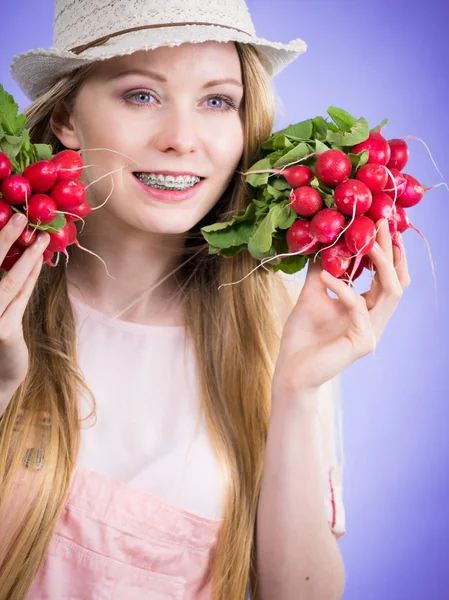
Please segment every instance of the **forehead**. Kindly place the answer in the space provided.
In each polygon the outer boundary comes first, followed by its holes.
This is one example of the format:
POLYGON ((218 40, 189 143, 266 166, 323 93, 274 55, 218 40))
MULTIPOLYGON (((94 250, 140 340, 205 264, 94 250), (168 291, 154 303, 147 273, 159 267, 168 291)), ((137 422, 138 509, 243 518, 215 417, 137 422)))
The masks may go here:
POLYGON ((191 79, 234 77, 237 81, 242 82, 242 77, 240 59, 234 42, 223 43, 210 41, 196 44, 187 43, 172 47, 160 47, 153 50, 136 52, 132 54, 118 57, 98 62, 93 72, 97 76, 107 79, 129 70, 142 70, 149 69, 163 73, 169 82, 171 77, 182 76, 191 79))

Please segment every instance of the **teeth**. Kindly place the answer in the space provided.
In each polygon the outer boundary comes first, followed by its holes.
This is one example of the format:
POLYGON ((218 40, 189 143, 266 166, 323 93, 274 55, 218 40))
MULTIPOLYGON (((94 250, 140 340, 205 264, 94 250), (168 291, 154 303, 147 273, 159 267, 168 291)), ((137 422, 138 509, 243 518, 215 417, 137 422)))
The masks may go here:
POLYGON ((165 176, 160 174, 135 173, 140 180, 147 185, 151 185, 163 189, 169 189, 182 190, 191 187, 200 181, 200 177, 180 176, 175 177, 170 175, 165 176))

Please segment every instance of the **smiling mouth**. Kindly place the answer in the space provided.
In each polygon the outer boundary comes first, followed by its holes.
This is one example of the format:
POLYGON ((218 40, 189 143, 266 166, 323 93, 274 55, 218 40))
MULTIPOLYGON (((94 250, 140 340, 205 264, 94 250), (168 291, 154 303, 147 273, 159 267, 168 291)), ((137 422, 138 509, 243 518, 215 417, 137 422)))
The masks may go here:
POLYGON ((189 189, 193 187, 205 178, 198 177, 192 178, 191 183, 181 183, 176 181, 168 183, 163 183, 159 181, 153 176, 144 173, 134 172, 133 173, 134 176, 147 186, 152 188, 164 190, 179 191, 183 191, 189 189))

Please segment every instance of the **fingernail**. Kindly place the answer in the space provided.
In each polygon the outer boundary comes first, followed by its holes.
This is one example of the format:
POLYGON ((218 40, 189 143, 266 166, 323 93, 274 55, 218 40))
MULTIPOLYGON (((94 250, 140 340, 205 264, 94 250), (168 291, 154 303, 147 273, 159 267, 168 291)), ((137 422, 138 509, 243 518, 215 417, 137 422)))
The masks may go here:
POLYGON ((23 225, 27 222, 27 218, 24 214, 18 213, 16 213, 12 218, 12 223, 15 225, 23 225))
POLYGON ((42 246, 47 245, 45 244, 49 242, 50 237, 48 233, 42 233, 37 236, 37 238, 36 243, 40 246, 42 246))

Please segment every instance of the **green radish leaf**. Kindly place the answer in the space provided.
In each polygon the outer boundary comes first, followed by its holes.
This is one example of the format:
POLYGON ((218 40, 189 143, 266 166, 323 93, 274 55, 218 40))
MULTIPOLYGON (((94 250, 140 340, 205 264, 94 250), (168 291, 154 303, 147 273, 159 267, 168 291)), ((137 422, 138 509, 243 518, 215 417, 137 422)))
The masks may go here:
POLYGON ((0 118, 3 130, 7 134, 15 136, 20 134, 25 126, 26 118, 24 114, 18 114, 18 105, 14 100, 13 96, 7 93, 0 83, 0 118))
POLYGON ((329 115, 337 125, 341 131, 349 131, 353 128, 357 121, 357 119, 344 110, 336 107, 329 107, 327 111, 329 115))
POLYGON ((280 168, 287 165, 291 163, 295 163, 313 152, 310 148, 309 145, 301 141, 299 144, 281 157, 277 161, 273 166, 276 168, 280 168))
POLYGON ((200 230, 203 236, 210 245, 223 249, 235 246, 239 246, 248 242, 249 238, 253 231, 255 223, 256 205, 251 202, 246 209, 239 212, 232 220, 225 222, 219 222, 204 227, 200 230))
POLYGON ((334 193, 334 189, 328 186, 327 186, 323 183, 316 177, 314 177, 311 182, 310 186, 315 188, 320 192, 324 194, 332 195, 334 193))
POLYGON ((360 118, 350 130, 351 131, 337 132, 328 131, 327 141, 333 144, 337 144, 341 146, 353 146, 366 140, 369 136, 369 125, 366 119, 360 118))
POLYGON ((327 208, 333 208, 335 205, 334 197, 331 195, 325 194, 327 195, 323 195, 323 199, 325 204, 327 208))
POLYGON ((209 246, 209 254, 219 254, 225 257, 230 258, 234 256, 246 248, 246 244, 240 246, 228 248, 217 248, 213 246, 209 246))
POLYGON ((14 135, 16 131, 16 119, 18 111, 18 106, 15 102, 13 97, 5 91, 2 85, 0 83, 0 111, 1 121, 3 128, 6 133, 10 135, 14 135))
POLYGON ((23 146, 22 147, 24 152, 29 153, 30 153, 31 149, 30 135, 27 129, 24 129, 22 133, 23 146))
POLYGON ((298 123, 290 125, 285 129, 277 132, 278 136, 280 134, 290 137, 294 139, 300 138, 302 140, 310 140, 312 136, 313 126, 312 120, 310 119, 298 123))
POLYGON ((43 144, 34 144, 33 146, 37 153, 37 160, 49 160, 53 157, 52 151, 52 147, 51 145, 43 144))
POLYGON ((277 228, 288 228, 294 220, 291 215, 293 212, 291 207, 283 203, 273 205, 268 214, 263 220, 254 232, 249 241, 248 246, 248 250, 254 257, 258 258, 261 253, 268 252, 272 246, 272 235, 277 228))
POLYGON ((25 127, 26 121, 26 117, 24 114, 20 114, 16 117, 15 130, 15 135, 18 135, 22 133, 25 127))
POLYGON ((20 137, 16 136, 9 135, 5 135, 5 139, 10 145, 15 146, 20 146, 23 144, 23 140, 20 137))
POLYGON ((324 144, 324 143, 317 139, 315 141, 315 151, 321 153, 325 152, 325 151, 329 150, 329 147, 324 144))
POLYGON ((326 140, 327 136, 328 126, 326 121, 322 117, 318 116, 312 120, 313 126, 313 132, 311 137, 322 141, 326 140))
POLYGON ((376 132, 383 128, 383 127, 387 125, 388 121, 388 119, 384 119, 381 123, 374 128, 369 131, 372 132, 376 132))
POLYGON ((298 215, 292 208, 289 203, 289 199, 279 204, 279 206, 282 206, 284 210, 280 214, 279 218, 277 222, 277 228, 284 230, 289 228, 293 223, 296 219, 298 215))
POLYGON ((292 143, 288 138, 288 137, 282 134, 277 134, 268 139, 261 147, 265 150, 277 150, 294 147, 292 143))
POLYGON ((15 158, 20 152, 22 145, 22 140, 14 136, 6 135, 0 142, 0 150, 8 156, 11 160, 15 158), (8 137, 10 141, 8 141, 8 137))
POLYGON ((62 215, 57 215, 50 223, 33 226, 37 229, 43 231, 47 231, 56 233, 67 224, 66 218, 62 215))
MULTIPOLYGON (((270 265, 274 272, 281 271, 289 274, 293 274, 301 270, 306 265, 308 258, 307 256, 297 255, 284 257, 276 261, 270 261, 266 266, 270 265)), ((286 254, 290 252, 286 238, 284 233, 283 239, 277 239, 274 244, 277 254, 286 254)))
POLYGON ((283 178, 278 178, 272 180, 271 186, 280 191, 284 191, 286 190, 290 191, 293 187, 282 177, 283 178))
MULTIPOLYGON (((234 246, 239 246, 243 244, 247 244, 254 229, 254 222, 241 221, 220 229, 209 229, 209 231, 204 231, 215 226, 209 226, 201 229, 201 233, 209 244, 222 249, 234 246)), ((226 224, 218 224, 222 226, 226 224)))
POLYGON ((284 150, 278 150, 269 154, 267 157, 269 159, 271 168, 273 168, 277 161, 285 155, 286 151, 288 152, 290 150, 286 149, 282 149, 284 150))
MULTIPOLYGON (((338 127, 333 123, 332 122, 328 122, 327 124, 328 130, 330 130, 333 132, 338 132, 340 131, 338 127)), ((325 141, 328 141, 328 137, 327 137, 325 141)))
POLYGON ((256 222, 260 221, 260 219, 266 215, 269 211, 269 205, 265 203, 263 207, 258 207, 256 210, 256 222))
MULTIPOLYGON (((270 173, 264 173, 260 174, 256 173, 257 174, 246 174, 246 182, 255 187, 260 187, 267 184, 270 173)), ((260 160, 253 165, 249 171, 270 170, 272 167, 270 160, 266 157, 266 158, 260 160)))
POLYGON ((304 268, 307 262, 308 258, 307 256, 295 255, 297 256, 285 257, 282 258, 279 264, 271 266, 274 272, 281 271, 288 274, 294 274, 298 272, 304 268))
POLYGON ((369 157, 369 153, 366 149, 357 154, 348 153, 348 157, 350 158, 352 165, 352 171, 350 176, 351 178, 355 175, 359 168, 363 166, 368 163, 369 157))
POLYGON ((274 187, 269 184, 267 184, 267 186, 266 190, 269 194, 270 196, 276 200, 283 196, 283 195, 282 191, 278 190, 274 187))

